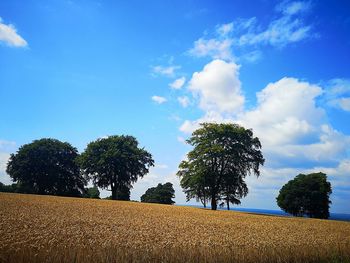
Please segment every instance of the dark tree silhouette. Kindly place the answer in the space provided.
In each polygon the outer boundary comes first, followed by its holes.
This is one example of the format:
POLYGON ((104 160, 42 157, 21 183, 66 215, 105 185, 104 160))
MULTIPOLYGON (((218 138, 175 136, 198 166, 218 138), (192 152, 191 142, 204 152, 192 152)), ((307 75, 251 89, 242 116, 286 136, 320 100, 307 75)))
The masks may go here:
POLYGON ((157 187, 153 187, 148 189, 141 197, 141 202, 154 203, 167 204, 171 204, 176 203, 171 199, 175 197, 175 191, 173 187, 172 183, 168 182, 164 184, 158 184, 157 187))
POLYGON ((329 216, 329 206, 331 203, 329 197, 332 192, 330 182, 328 182, 326 174, 320 172, 318 173, 312 173, 307 175, 303 174, 299 174, 292 180, 291 180, 282 187, 277 198, 277 204, 282 210, 295 216, 302 216, 306 215, 310 217, 327 219, 329 216))
POLYGON ((123 136, 110 136, 107 138, 102 138, 90 143, 81 155, 79 159, 79 163, 83 172, 88 178, 93 180, 93 183, 100 187, 111 191, 113 200, 121 199, 125 200, 125 197, 121 197, 120 192, 125 196, 125 188, 129 190, 139 177, 142 177, 149 172, 149 167, 154 165, 154 162, 150 153, 143 149, 138 147, 138 143, 135 137, 121 135, 123 136))
POLYGON ((39 194, 46 194, 68 196, 81 196, 84 190, 84 186, 86 182, 80 173, 79 168, 76 162, 78 155, 77 149, 66 142, 62 142, 57 139, 44 139, 36 140, 31 143, 21 146, 16 154, 11 154, 6 171, 15 182, 18 182, 17 186, 19 192, 23 192, 39 194))

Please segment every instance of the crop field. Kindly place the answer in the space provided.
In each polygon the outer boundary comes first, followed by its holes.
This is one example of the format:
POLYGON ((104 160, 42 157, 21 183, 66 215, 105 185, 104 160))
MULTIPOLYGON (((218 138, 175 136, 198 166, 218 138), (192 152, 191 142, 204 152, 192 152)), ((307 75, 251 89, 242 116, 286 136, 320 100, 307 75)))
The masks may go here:
POLYGON ((229 211, 213 211, 196 208, 171 206, 120 201, 83 199, 75 198, 0 193, 0 262, 350 262, 350 223, 324 220, 256 215, 229 211))

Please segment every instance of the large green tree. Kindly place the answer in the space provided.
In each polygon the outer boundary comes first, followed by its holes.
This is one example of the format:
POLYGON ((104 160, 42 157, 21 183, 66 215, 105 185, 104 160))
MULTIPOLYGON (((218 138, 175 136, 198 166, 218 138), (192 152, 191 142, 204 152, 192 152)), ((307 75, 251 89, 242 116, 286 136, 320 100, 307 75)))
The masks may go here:
POLYGON ((90 143, 81 155, 79 159, 80 166, 87 178, 92 179, 97 186, 112 191, 112 200, 125 199, 118 196, 118 193, 125 193, 125 188, 130 189, 135 181, 136 182, 139 177, 142 177, 149 172, 149 167, 154 165, 152 155, 142 148, 139 148, 137 140, 132 136, 111 136, 99 139, 90 143))
POLYGON ((149 188, 141 197, 141 202, 154 203, 167 204, 171 204, 176 203, 171 199, 175 197, 175 191, 173 187, 172 183, 168 182, 164 184, 159 184, 155 187, 149 188))
POLYGON ((331 202, 329 198, 332 191, 330 182, 328 182, 326 174, 320 172, 318 173, 312 173, 307 175, 303 174, 299 174, 292 180, 286 183, 281 189, 277 198, 277 204, 282 210, 295 216, 307 216, 317 218, 323 218, 325 219, 329 217, 329 206, 331 202))
POLYGON ((67 196, 81 196, 84 190, 84 186, 86 182, 80 173, 79 167, 76 162, 78 155, 77 149, 66 142, 62 142, 56 139, 44 138, 45 139, 36 140, 31 143, 21 146, 16 154, 11 154, 10 158, 8 162, 6 171, 14 181, 29 193, 58 195, 67 196))
POLYGON ((245 183, 244 178, 248 175, 252 174, 260 176, 259 166, 264 164, 264 159, 261 150, 261 144, 258 138, 253 136, 252 131, 236 124, 226 124, 204 123, 195 131, 187 142, 194 147, 187 155, 187 159, 180 164, 178 174, 181 180, 181 185, 188 198, 195 196, 201 200, 211 199, 211 209, 216 210, 218 200, 224 200, 228 203, 238 203, 237 200, 248 194, 248 189, 245 183))

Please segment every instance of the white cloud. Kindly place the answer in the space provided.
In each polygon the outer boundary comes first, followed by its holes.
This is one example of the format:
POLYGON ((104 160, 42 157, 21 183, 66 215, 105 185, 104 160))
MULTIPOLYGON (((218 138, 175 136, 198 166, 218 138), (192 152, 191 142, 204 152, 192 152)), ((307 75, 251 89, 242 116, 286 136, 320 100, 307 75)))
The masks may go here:
POLYGON ((178 101, 181 105, 181 106, 185 108, 188 107, 189 103, 190 105, 190 101, 188 97, 186 96, 182 96, 184 97, 178 97, 178 101))
POLYGON ((155 96, 157 95, 151 97, 151 99, 155 102, 159 104, 165 103, 167 100, 166 98, 159 96, 155 96))
POLYGON ((9 46, 16 47, 25 47, 27 46, 27 42, 17 33, 17 30, 14 25, 10 24, 5 25, 0 17, 0 42, 3 42, 9 46))
POLYGON ((214 60, 204 66, 202 71, 194 73, 188 87, 195 95, 199 97, 199 105, 202 110, 210 111, 213 110, 221 112, 238 112, 242 109, 244 102, 244 97, 241 93, 241 84, 239 78, 239 66, 233 62, 229 63, 222 60, 214 60))
POLYGON ((300 41, 307 38, 311 36, 311 26, 303 24, 302 20, 288 16, 282 16, 282 17, 271 22, 266 30, 261 32, 256 31, 241 35, 238 39, 238 45, 243 46, 249 45, 268 44, 272 46, 282 47, 290 43, 300 41))
POLYGON ((186 120, 183 122, 179 129, 182 132, 187 134, 191 134, 192 132, 200 127, 200 123, 206 122, 213 123, 232 123, 234 122, 232 118, 225 118, 221 113, 214 111, 207 111, 204 116, 194 121, 186 120))
POLYGON ((232 22, 230 23, 224 24, 217 26, 217 32, 220 36, 224 36, 223 37, 227 35, 233 31, 233 24, 232 22))
POLYGON ((183 77, 176 79, 176 80, 169 84, 169 86, 173 89, 181 89, 185 83, 186 79, 185 77, 183 77))
POLYGON ((174 77, 175 75, 176 70, 180 69, 182 67, 180 66, 172 65, 168 66, 164 66, 159 65, 152 67, 152 72, 154 76, 159 75, 161 75, 169 77, 174 77))
MULTIPOLYGON (((330 199, 334 202, 331 206, 332 210, 338 212, 344 212, 349 213, 350 203, 342 202, 344 198, 343 189, 348 189, 350 186, 350 159, 344 159, 334 166, 316 166, 312 168, 294 167, 296 168, 281 168, 261 167, 261 175, 258 179, 252 176, 245 178, 248 185, 249 191, 248 197, 242 200, 242 205, 246 207, 256 206, 259 199, 263 198, 265 201, 260 204, 262 208, 271 209, 278 209, 276 202, 276 198, 281 187, 300 173, 305 174, 321 172, 325 173, 327 175, 328 179, 332 186, 333 192, 330 199)), ((350 198, 350 192, 346 191, 345 192, 346 197, 350 198)))
POLYGON ((328 82, 328 88, 325 95, 326 102, 331 106, 337 108, 339 108, 345 111, 350 111, 350 80, 346 79, 333 79, 328 82))
POLYGON ((238 123, 247 128, 252 128, 255 136, 259 137, 263 147, 263 152, 270 166, 295 166, 301 163, 306 164, 312 164, 328 162, 338 163, 347 154, 347 150, 350 146, 350 137, 345 135, 334 129, 328 124, 327 117, 324 109, 317 106, 315 101, 323 92, 321 87, 293 78, 284 78, 276 82, 268 84, 263 90, 257 93, 257 106, 253 109, 236 114, 232 111, 225 114, 217 109, 208 109, 201 107, 205 112, 204 116, 194 121, 186 120, 180 127, 180 131, 187 133, 191 133, 203 122, 238 123))
POLYGON ((342 109, 346 111, 350 111, 350 97, 348 98, 343 98, 339 99, 339 104, 342 109))
POLYGON ((6 169, 8 161, 10 157, 10 153, 15 151, 17 147, 15 142, 14 141, 0 140, 0 182, 4 183, 5 184, 11 184, 12 182, 10 177, 6 173, 6 169))
POLYGON ((263 137, 264 145, 275 145, 288 143, 297 141, 307 135, 316 131, 313 127, 320 127, 321 122, 325 117, 325 113, 323 109, 316 107, 314 99, 322 94, 322 89, 315 85, 310 84, 306 82, 302 82, 294 78, 284 78, 276 82, 268 84, 263 90, 257 93, 258 104, 256 108, 240 115, 239 120, 245 126, 254 128, 258 135, 263 137))
POLYGON ((189 49, 189 54, 190 54, 196 57, 204 57, 209 56, 213 58, 214 59, 233 60, 233 56, 231 50, 232 44, 232 40, 230 39, 210 39, 206 40, 206 39, 201 38, 196 41, 195 40, 194 46, 190 51, 189 49))
POLYGON ((288 1, 284 1, 279 5, 278 5, 276 9, 286 15, 295 15, 299 13, 304 12, 309 10, 311 6, 311 2, 301 1, 296 1, 292 2, 288 1))
POLYGON ((263 45, 268 45, 276 47, 283 47, 288 44, 300 41, 305 39, 314 37, 316 35, 312 31, 312 25, 306 24, 302 18, 303 13, 311 7, 310 2, 303 2, 297 1, 295 2, 284 2, 275 9, 281 14, 275 19, 270 21, 266 27, 260 25, 255 17, 244 19, 239 18, 230 23, 218 25, 216 27, 216 33, 214 37, 208 38, 200 38, 194 42, 194 47, 189 50, 189 54, 198 57, 210 57, 213 59, 220 59, 228 61, 234 61, 238 57, 245 57, 244 61, 253 62, 262 56, 258 52, 257 47, 263 45), (254 50, 249 52, 252 46, 255 50, 254 54, 254 50), (235 47, 235 53, 232 52, 235 47))

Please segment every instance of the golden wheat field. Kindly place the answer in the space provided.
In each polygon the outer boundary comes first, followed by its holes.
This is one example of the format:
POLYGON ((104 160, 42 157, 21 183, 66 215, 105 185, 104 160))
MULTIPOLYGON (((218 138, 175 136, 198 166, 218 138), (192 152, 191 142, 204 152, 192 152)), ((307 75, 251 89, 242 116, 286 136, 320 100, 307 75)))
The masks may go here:
POLYGON ((97 200, 61 197, 12 194, 0 193, 0 262, 7 262, 323 262, 350 262, 350 223, 322 220, 257 215, 228 211, 213 211, 196 208, 106 200, 97 200))

